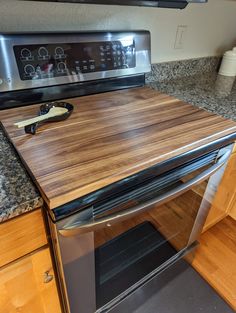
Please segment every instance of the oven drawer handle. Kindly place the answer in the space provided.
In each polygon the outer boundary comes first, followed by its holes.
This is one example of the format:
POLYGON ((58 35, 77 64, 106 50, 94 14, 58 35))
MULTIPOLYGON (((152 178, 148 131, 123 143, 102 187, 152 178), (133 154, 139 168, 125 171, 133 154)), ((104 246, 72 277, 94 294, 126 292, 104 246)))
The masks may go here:
POLYGON ((136 205, 129 209, 119 212, 114 213, 108 216, 96 220, 90 219, 85 221, 77 220, 76 222, 75 218, 71 218, 63 227, 59 229, 59 233, 64 236, 67 237, 90 232, 106 227, 121 221, 125 220, 143 212, 153 205, 160 205, 166 202, 171 200, 189 190, 194 186, 200 183, 205 180, 213 174, 225 164, 231 154, 231 150, 227 150, 227 152, 222 156, 218 160, 215 164, 208 169, 202 172, 193 178, 186 182, 180 186, 176 187, 162 195, 160 195, 147 201, 144 203, 136 205))

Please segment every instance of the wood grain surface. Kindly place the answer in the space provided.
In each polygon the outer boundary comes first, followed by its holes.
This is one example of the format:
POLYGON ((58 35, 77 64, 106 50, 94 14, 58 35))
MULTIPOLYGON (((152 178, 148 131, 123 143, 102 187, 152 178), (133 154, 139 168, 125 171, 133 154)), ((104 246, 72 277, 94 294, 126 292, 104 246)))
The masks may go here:
MULTIPOLYGON (((217 193, 212 203, 210 212, 205 223, 203 231, 211 227, 222 219, 228 215, 234 218, 234 212, 233 208, 235 205, 236 185, 236 153, 233 153, 230 158, 225 171, 223 177, 217 190, 217 193)), ((236 213, 235 218, 236 220, 236 213)))
POLYGON ((24 130, 16 128, 13 124, 18 121, 34 117, 39 109, 39 105, 8 110, 0 112, 0 119, 9 136, 39 187, 45 200, 50 208, 54 208, 65 203, 117 181, 160 162, 206 144, 224 136, 236 132, 236 123, 207 112, 184 102, 146 87, 142 87, 70 99, 66 100, 74 105, 74 111, 69 119, 61 122, 46 124, 39 129, 36 135, 25 134, 24 130))
POLYGON ((0 313, 61 313, 60 305, 57 290, 49 249, 45 248, 24 257, 9 265, 0 269, 0 313), (47 272, 54 277, 50 282, 45 283, 45 274, 47 272))
POLYGON ((227 217, 206 231, 200 238, 200 244, 196 252, 192 265, 203 277, 232 307, 236 311, 236 273, 235 269, 236 259, 236 221, 229 217, 227 217))
POLYGON ((47 244, 47 239, 41 209, 36 210, 28 213, 18 217, 11 219, 4 223, 0 224, 0 238, 1 246, 0 263, 0 267, 21 257, 47 244))

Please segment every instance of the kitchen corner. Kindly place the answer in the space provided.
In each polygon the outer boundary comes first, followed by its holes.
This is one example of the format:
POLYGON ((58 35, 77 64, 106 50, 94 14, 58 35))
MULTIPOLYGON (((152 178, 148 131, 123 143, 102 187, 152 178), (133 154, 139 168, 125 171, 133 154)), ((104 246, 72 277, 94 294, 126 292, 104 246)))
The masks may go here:
MULTIPOLYGON (((220 59, 215 57, 204 58, 156 64, 152 66, 152 72, 146 76, 146 84, 155 90, 163 92, 170 95, 211 112, 234 120, 235 104, 235 86, 233 89, 231 95, 224 99, 217 97, 214 86, 217 76, 217 70, 219 65, 220 59)), ((1 222, 9 220, 14 217, 19 216, 23 213, 34 211, 39 214, 43 204, 40 194, 24 168, 12 145, 8 140, 2 129, 1 132, 1 160, 4 165, 1 169, 2 186, 1 193, 1 222)), ((215 215, 208 224, 216 223, 215 215)), ((45 239, 39 244, 46 247, 45 239)), ((38 228, 42 231, 45 231, 42 225, 38 228)), ((196 268, 199 268, 196 257, 196 268)), ((58 307, 57 299, 55 299, 56 304, 55 307, 58 307)), ((43 218, 38 214, 38 220, 43 218)), ((214 286, 214 281, 209 281, 214 286)), ((36 236, 42 237, 42 233, 36 236)), ((44 253, 47 253, 47 247, 44 253)))
MULTIPOLYGON (((214 87, 217 75, 217 69, 219 65, 220 59, 213 57, 204 58, 174 62, 163 63, 152 65, 152 72, 147 74, 146 81, 147 86, 159 92, 163 92, 170 95, 211 112, 227 118, 230 116, 233 120, 235 119, 233 114, 235 102, 235 91, 234 87, 231 95, 224 99, 224 106, 222 106, 222 98, 217 97, 214 87), (227 104, 228 108, 224 108, 227 104)), ((13 147, 1 129, 1 156, 4 166, 1 170, 2 180, 5 182, 1 191, 1 221, 10 221, 14 217, 19 216, 23 213, 31 212, 37 215, 38 222, 41 221, 38 225, 40 231, 36 237, 41 238, 45 230, 42 225, 42 220, 41 209, 43 205, 43 201, 33 182, 25 170, 13 147), (9 192, 9 185, 11 189, 9 192)), ((218 289, 218 285, 206 275, 199 264, 202 256, 197 256, 193 264, 196 268, 214 288, 218 289)), ((225 212, 216 217, 212 206, 212 211, 205 225, 206 229, 214 224, 225 216, 225 212), (211 216, 213 211, 213 219, 211 216)), ((35 245, 34 249, 45 247, 42 253, 46 254, 47 264, 50 264, 48 253, 48 246, 44 238, 40 241, 39 246, 35 245)), ((220 294, 234 307, 234 302, 229 299, 219 290, 220 294)), ((53 302, 57 312, 59 312, 58 305, 58 299, 54 298, 53 302)), ((55 283, 50 288, 55 291, 55 283)), ((2 115, 6 117, 3 110, 2 115)), ((37 258, 41 256, 36 253, 37 258)), ((3 226, 9 224, 5 222, 3 226)), ((226 176, 229 175, 226 171, 226 176)), ((31 222, 33 221, 31 216, 31 222)))
POLYGON ((0 1, 0 238, 1 242, 0 265, 0 313, 200 313, 232 313, 236 311, 236 283, 234 266, 236 259, 236 80, 232 83, 236 75, 235 8, 233 1, 209 0, 20 0, 0 1))

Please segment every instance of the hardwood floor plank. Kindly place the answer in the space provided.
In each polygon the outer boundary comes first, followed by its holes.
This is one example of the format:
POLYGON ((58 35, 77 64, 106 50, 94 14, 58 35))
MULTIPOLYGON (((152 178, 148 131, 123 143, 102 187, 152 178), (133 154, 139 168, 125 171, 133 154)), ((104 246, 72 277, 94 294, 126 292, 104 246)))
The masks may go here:
POLYGON ((230 217, 226 217, 226 218, 202 234, 200 241, 200 245, 196 252, 192 265, 208 282, 233 308, 236 312, 236 222, 230 217))

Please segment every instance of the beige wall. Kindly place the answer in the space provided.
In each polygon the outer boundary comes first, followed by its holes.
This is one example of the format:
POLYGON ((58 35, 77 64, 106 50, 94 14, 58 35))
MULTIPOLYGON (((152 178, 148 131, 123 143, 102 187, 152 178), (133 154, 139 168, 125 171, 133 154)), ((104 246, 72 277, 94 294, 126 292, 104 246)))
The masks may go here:
POLYGON ((26 2, 13 0, 0 0, 0 32, 43 31, 81 30, 108 29, 147 29, 151 31, 152 39, 152 63, 173 60, 222 54, 224 50, 236 45, 236 0, 211 0, 206 4, 202 5, 198 4, 191 4, 184 10, 157 9, 149 8, 93 5, 32 2, 30 1, 26 2), (184 43, 184 48, 179 50, 174 49, 174 44, 177 25, 187 25, 188 27, 184 43))

